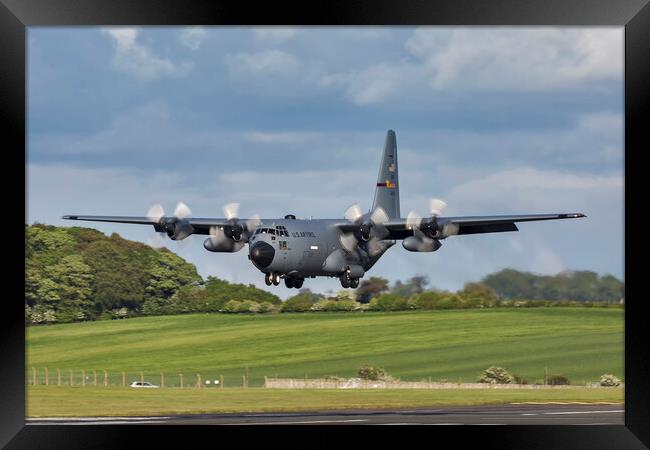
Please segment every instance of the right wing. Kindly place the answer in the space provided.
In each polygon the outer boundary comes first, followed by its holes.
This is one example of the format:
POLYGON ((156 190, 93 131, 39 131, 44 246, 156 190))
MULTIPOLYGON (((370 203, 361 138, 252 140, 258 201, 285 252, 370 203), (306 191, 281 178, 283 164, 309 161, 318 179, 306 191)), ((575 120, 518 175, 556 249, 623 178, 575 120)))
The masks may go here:
MULTIPOLYGON (((189 224, 192 229, 192 234, 198 234, 209 235, 211 227, 221 227, 227 229, 233 226, 233 221, 226 218, 193 218, 177 219, 174 217, 164 217, 157 219, 147 217, 133 216, 104 216, 82 215, 66 215, 61 218, 68 220, 90 221, 148 225, 152 225, 158 231, 165 231, 165 224, 181 220, 185 224, 189 224)), ((247 219, 237 219, 242 223, 247 219)))

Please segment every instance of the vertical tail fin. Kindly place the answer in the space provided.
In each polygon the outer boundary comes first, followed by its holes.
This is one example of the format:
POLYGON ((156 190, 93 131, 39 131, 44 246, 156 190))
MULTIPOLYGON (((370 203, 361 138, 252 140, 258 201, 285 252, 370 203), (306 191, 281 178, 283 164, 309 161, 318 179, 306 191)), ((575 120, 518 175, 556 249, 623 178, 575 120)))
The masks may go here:
POLYGON ((377 181, 372 210, 378 207, 382 208, 390 218, 400 218, 400 213, 398 167, 397 155, 396 136, 394 130, 388 130, 377 181))

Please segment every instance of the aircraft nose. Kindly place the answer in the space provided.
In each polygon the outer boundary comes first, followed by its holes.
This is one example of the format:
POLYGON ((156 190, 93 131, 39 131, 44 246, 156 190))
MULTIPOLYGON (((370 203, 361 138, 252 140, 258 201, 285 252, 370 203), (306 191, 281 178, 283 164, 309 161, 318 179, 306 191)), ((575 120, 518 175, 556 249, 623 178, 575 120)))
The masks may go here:
POLYGON ((251 247, 250 252, 250 258, 253 263, 258 269, 262 269, 270 265, 274 257, 275 250, 271 245, 265 242, 257 242, 251 247))

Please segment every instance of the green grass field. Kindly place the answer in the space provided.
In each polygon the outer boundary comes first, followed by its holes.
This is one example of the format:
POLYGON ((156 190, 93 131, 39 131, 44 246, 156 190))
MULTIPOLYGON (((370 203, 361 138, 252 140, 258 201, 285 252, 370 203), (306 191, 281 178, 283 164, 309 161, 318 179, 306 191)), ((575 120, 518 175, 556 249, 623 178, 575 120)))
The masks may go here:
POLYGON ((110 384, 121 384, 121 372, 127 372, 127 382, 139 379, 139 371, 145 372, 145 380, 160 383, 160 372, 164 372, 166 385, 178 384, 178 373, 184 373, 186 384, 195 382, 197 372, 204 380, 224 377, 226 387, 241 386, 244 369, 248 366, 250 386, 262 386, 264 376, 297 377, 354 376, 359 365, 368 364, 384 367, 389 374, 404 380, 426 379, 474 382, 483 369, 496 364, 533 382, 541 382, 546 367, 549 374, 563 374, 576 384, 598 380, 603 373, 612 373, 623 379, 623 310, 602 308, 529 308, 525 309, 452 310, 447 311, 382 313, 323 313, 251 315, 199 314, 192 315, 137 318, 119 321, 107 321, 32 327, 27 329, 27 355, 26 380, 31 381, 33 366, 42 381, 44 367, 48 368, 51 382, 55 382, 57 368, 61 371, 63 383, 67 383, 70 369, 74 371, 75 384, 80 383, 80 371, 85 370, 87 376, 96 369, 101 384, 104 370, 110 373, 110 384))
POLYGON ((105 387, 30 386, 27 392, 27 416, 33 417, 148 415, 247 412, 311 411, 318 410, 367 409, 427 407, 434 406, 492 404, 522 402, 595 402, 622 403, 624 394, 621 388, 598 388, 514 390, 495 389, 485 390, 283 390, 256 388, 196 389, 135 389, 116 387, 105 387))

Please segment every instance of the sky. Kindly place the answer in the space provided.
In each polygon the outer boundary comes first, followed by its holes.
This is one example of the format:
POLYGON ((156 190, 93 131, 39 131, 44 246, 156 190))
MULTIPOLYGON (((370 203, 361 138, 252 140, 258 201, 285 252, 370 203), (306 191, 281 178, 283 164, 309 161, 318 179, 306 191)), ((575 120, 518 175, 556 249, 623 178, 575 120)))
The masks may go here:
MULTIPOLYGON (((425 274, 433 287, 453 290, 506 267, 547 275, 566 270, 591 270, 624 278, 623 27, 493 27, 223 27, 28 28, 27 223, 39 222, 62 226, 81 225, 158 246, 153 227, 63 221, 63 214, 144 215, 152 204, 161 203, 170 214, 179 200, 189 204, 195 217, 223 217, 223 204, 241 203, 240 216, 341 218, 353 202, 370 209, 386 130, 395 129, 397 137, 402 217, 412 209, 425 214, 430 197, 447 201, 446 215, 584 212, 587 219, 519 224, 520 232, 451 237, 434 253, 412 253, 395 244, 367 275, 397 280, 425 274)), ((234 254, 209 253, 202 248, 203 236, 193 236, 181 242, 166 240, 164 245, 196 265, 201 275, 254 284, 286 298, 296 291, 264 284, 263 275, 248 262, 246 249, 234 254)), ((307 280, 304 286, 318 292, 341 289, 337 279, 320 278, 307 280)))

